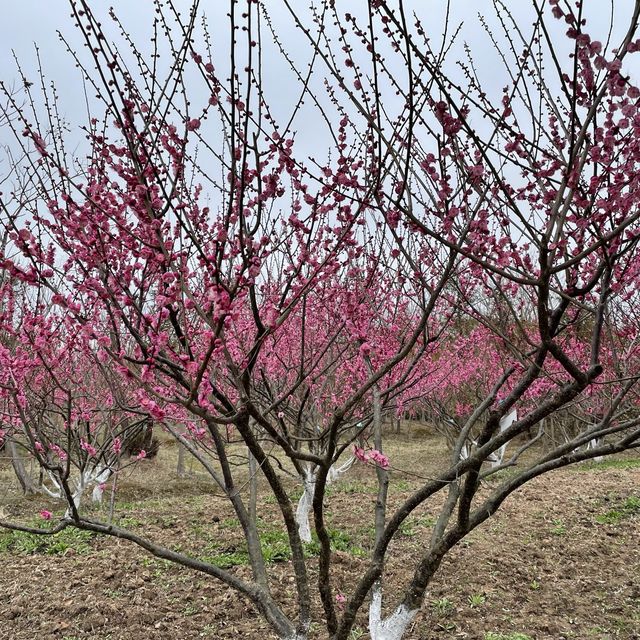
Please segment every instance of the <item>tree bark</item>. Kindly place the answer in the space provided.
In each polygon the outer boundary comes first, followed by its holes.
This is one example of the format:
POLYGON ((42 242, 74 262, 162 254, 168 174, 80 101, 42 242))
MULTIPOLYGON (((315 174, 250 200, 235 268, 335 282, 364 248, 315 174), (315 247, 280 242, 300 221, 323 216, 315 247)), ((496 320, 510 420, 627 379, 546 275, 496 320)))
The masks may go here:
POLYGON ((11 457, 12 465, 22 489, 23 493, 26 495, 34 495, 39 493, 38 486, 34 482, 25 467, 17 446, 13 439, 9 438, 6 444, 9 453, 11 457))

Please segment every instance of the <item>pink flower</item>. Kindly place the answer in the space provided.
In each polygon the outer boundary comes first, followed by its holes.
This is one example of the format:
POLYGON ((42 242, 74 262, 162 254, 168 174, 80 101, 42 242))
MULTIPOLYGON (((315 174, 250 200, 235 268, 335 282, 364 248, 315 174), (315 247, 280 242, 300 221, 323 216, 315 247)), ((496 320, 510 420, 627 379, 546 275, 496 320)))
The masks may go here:
POLYGON ((49 444, 49 449, 58 456, 59 459, 63 461, 67 459, 67 454, 62 448, 57 445, 53 444, 51 444, 50 446, 49 444))
POLYGON ((135 459, 137 460, 141 460, 145 458, 146 458, 147 454, 145 450, 141 450, 137 455, 135 459))
POLYGON ((366 463, 371 462, 384 469, 389 469, 389 458, 381 452, 375 449, 373 449, 367 452, 362 448, 354 445, 353 452, 355 457, 362 462, 366 463))
POLYGON ((81 439, 80 443, 80 447, 85 451, 92 457, 96 457, 97 455, 97 449, 93 446, 87 442, 81 439))
POLYGON ((383 469, 389 469, 389 461, 388 457, 379 451, 374 449, 370 452, 369 457, 371 461, 372 461, 383 469))
POLYGON ((45 520, 50 520, 52 516, 52 513, 44 509, 39 512, 40 517, 41 517, 45 520))
POLYGON ((368 462, 368 456, 364 450, 364 449, 355 445, 354 444, 353 452, 355 457, 359 460, 364 463, 368 462))
POLYGON ((113 441, 112 446, 112 450, 115 455, 119 455, 121 453, 122 445, 122 441, 120 437, 116 437, 113 441))
POLYGON ((346 597, 341 593, 337 593, 335 598, 336 600, 337 605, 339 609, 343 609, 346 601, 346 597))
POLYGON ((188 121, 187 122, 186 127, 188 131, 194 131, 200 128, 201 123, 199 119, 195 118, 188 121))

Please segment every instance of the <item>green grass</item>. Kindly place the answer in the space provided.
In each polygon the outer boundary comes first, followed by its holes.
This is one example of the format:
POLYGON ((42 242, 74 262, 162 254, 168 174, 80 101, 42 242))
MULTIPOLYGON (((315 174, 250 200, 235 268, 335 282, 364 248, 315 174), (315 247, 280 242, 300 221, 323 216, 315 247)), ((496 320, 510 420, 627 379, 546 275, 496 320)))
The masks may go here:
POLYGON ((201 557, 201 560, 217 567, 224 569, 228 569, 237 566, 247 565, 249 562, 249 558, 248 553, 244 550, 237 551, 223 551, 209 555, 205 555, 201 557))
POLYGON ((408 491, 411 489, 411 485, 408 481, 400 479, 396 480, 391 483, 393 487, 394 488, 400 491, 408 491))
POLYGON ((339 493, 344 494, 377 494, 377 488, 375 484, 362 482, 357 480, 352 480, 350 481, 344 481, 338 482, 327 487, 326 494, 328 496, 339 493))
POLYGON ((91 540, 95 537, 94 533, 69 527, 54 535, 41 535, 16 531, 7 531, 0 533, 0 553, 7 552, 30 555, 36 554, 55 555, 62 555, 72 548, 76 553, 87 554, 91 549, 91 540))
POLYGON ((626 519, 633 517, 636 515, 640 514, 640 497, 636 496, 630 496, 623 501, 619 508, 611 510, 594 518, 598 524, 602 524, 615 525, 626 519))
MULTIPOLYGON (((288 561, 291 557, 291 551, 286 531, 270 528, 264 528, 259 532, 262 551, 266 563, 271 564, 288 561)), ((200 557, 204 561, 224 569, 249 564, 249 556, 245 542, 240 542, 237 547, 224 549, 220 549, 213 544, 208 547, 209 552, 200 557)), ((353 542, 351 536, 344 532, 336 529, 328 529, 332 551, 339 551, 348 553, 356 557, 368 557, 368 551, 353 542)), ((312 542, 304 544, 306 557, 318 556, 320 552, 320 544, 314 532, 312 542)))
POLYGON ((476 608, 486 603, 486 596, 481 593, 477 594, 473 594, 468 598, 468 602, 471 608, 476 608))
POLYGON ((137 518, 133 517, 123 517, 121 516, 118 522, 121 527, 129 529, 137 528, 142 527, 145 523, 141 520, 137 518))
POLYGON ((609 459, 599 462, 590 461, 584 464, 571 466, 571 469, 578 471, 605 470, 611 469, 626 470, 630 470, 640 468, 640 459, 636 458, 632 459, 609 459))
MULTIPOLYGON (((345 532, 334 528, 327 529, 331 544, 332 551, 339 551, 348 553, 356 557, 367 557, 369 554, 364 548, 354 543, 351 536, 345 532)), ((305 544, 305 552, 310 556, 320 555, 320 545, 315 532, 312 533, 312 542, 305 544)))
POLYGON ((560 519, 554 519, 552 523, 554 525, 551 530, 551 534, 558 536, 562 536, 566 534, 567 528, 564 522, 560 519))
POLYGON ((435 600, 431 603, 436 614, 440 616, 446 616, 453 612, 455 608, 454 603, 449 599, 443 596, 442 598, 435 600))

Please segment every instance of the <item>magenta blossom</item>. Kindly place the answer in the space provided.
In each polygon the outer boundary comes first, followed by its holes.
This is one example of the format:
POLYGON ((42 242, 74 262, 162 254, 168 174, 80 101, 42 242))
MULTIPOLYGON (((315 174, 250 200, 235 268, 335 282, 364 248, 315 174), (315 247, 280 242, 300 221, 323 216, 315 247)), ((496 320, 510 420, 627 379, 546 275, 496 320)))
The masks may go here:
POLYGON ((362 462, 366 463, 370 462, 384 469, 389 469, 389 461, 388 457, 376 449, 366 451, 362 448, 354 445, 353 453, 356 458, 362 462))

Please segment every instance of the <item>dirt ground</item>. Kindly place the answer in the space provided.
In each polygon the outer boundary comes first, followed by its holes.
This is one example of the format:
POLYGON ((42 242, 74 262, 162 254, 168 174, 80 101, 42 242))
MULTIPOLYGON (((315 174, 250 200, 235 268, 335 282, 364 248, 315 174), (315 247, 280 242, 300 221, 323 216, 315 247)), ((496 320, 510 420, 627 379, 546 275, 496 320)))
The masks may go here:
MULTIPOLYGON (((567 469, 535 480, 509 499, 496 515, 455 548, 445 560, 407 637, 412 640, 461 639, 498 640, 640 639, 640 460, 629 458, 567 469)), ((59 639, 126 640, 220 638, 271 639, 272 635, 251 606, 215 580, 146 555, 131 543, 70 531, 46 540, 0 532, 0 640, 59 639)), ((172 475, 173 455, 167 448, 158 461, 148 461, 121 483, 116 521, 155 540, 233 568, 239 574, 246 575, 240 531, 229 508, 204 480, 196 476, 179 480, 172 475)), ((371 513, 375 495, 375 473, 359 466, 331 490, 327 503, 335 538, 334 587, 347 595, 365 563, 372 539, 371 513)), ((392 547, 386 577, 385 599, 392 603, 396 592, 411 576, 411 565, 428 539, 436 506, 429 504, 402 527, 402 534, 392 547)), ((260 502, 263 543, 268 550, 275 597, 293 607, 292 578, 274 503, 264 494, 260 502)), ((1 498, 5 515, 31 519, 43 506, 60 513, 60 505, 39 499, 19 500, 8 490, 1 498)), ((434 442, 397 438, 389 449, 415 468, 424 451, 434 451, 434 442)), ((402 500, 419 481, 409 475, 393 472, 391 486, 392 503, 402 500)), ((365 612, 351 635, 352 640, 367 639, 365 612)), ((0 482, 11 482, 6 468, 0 482)))

